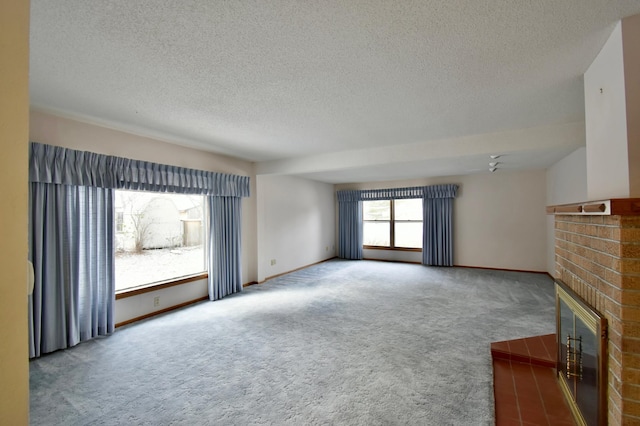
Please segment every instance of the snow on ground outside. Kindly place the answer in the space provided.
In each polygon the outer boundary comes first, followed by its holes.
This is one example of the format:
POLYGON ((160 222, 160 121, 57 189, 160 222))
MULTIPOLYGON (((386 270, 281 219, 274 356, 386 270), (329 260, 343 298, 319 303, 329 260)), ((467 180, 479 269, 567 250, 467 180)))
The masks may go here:
POLYGON ((200 246, 145 250, 139 254, 131 252, 116 252, 115 259, 116 291, 123 289, 193 274, 206 271, 204 248, 201 244, 200 246))

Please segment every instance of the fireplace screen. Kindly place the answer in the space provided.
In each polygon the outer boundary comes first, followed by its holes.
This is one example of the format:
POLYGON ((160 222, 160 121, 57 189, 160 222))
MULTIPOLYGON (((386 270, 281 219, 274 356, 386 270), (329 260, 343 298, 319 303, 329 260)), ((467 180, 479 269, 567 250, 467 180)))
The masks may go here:
POLYGON ((574 293, 561 283, 557 282, 556 289, 556 306, 558 353, 558 374, 560 384, 578 424, 589 425, 606 425, 607 414, 606 409, 606 319, 586 304, 574 293))

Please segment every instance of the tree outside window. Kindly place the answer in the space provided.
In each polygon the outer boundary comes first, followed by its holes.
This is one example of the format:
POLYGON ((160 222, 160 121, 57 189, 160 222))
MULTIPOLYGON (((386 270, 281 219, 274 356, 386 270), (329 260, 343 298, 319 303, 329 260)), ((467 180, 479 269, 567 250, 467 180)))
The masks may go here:
POLYGON ((206 250, 204 196, 140 191, 117 190, 115 194, 115 206, 116 254, 115 258, 116 290, 119 291, 177 279, 206 272, 205 255, 206 250))

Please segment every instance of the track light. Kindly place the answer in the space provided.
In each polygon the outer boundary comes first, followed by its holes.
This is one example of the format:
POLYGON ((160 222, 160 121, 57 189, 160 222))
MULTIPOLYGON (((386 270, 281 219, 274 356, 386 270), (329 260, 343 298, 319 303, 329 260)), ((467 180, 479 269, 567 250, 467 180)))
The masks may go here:
POLYGON ((501 155, 490 155, 491 160, 492 159, 496 159, 501 157, 501 155))
POLYGON ((500 163, 498 162, 490 162, 489 165, 491 167, 495 167, 500 163))
POLYGON ((491 172, 495 172, 497 169, 496 167, 492 167, 488 170, 491 172))

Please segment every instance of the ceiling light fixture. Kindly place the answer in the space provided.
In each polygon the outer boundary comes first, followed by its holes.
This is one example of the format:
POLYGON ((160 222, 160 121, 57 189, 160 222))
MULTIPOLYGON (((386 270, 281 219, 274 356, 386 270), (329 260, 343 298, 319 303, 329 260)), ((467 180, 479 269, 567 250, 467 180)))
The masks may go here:
POLYGON ((494 172, 498 169, 495 167, 493 167, 489 169, 490 172, 494 172))
POLYGON ((496 159, 501 157, 501 155, 490 155, 491 160, 492 159, 496 159))
POLYGON ((489 165, 491 167, 495 167, 499 164, 501 163, 498 162, 490 162, 489 165))

